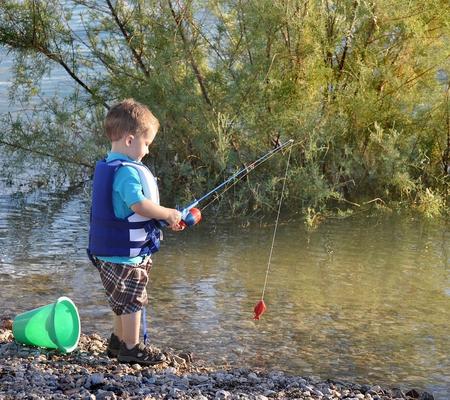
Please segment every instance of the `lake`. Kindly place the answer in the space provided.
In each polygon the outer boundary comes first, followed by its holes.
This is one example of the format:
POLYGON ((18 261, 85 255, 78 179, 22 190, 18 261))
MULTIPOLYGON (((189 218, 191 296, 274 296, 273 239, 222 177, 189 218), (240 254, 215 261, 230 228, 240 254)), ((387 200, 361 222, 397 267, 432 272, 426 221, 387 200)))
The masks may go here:
MULTIPOLYGON (((207 214, 199 225, 183 232, 167 232, 160 252, 155 254, 149 287, 148 324, 151 341, 158 346, 189 350, 210 364, 278 369, 295 374, 409 388, 414 387, 433 393, 437 399, 448 399, 450 384, 450 250, 450 235, 447 221, 427 221, 405 215, 383 213, 375 216, 357 215, 344 219, 328 219, 314 231, 308 231, 301 222, 280 223, 278 229, 265 297, 268 309, 260 321, 253 321, 252 309, 261 296, 274 226, 270 221, 264 225, 241 218, 228 221, 207 214)), ((90 186, 77 191, 55 194, 42 192, 33 194, 11 193, 0 197, 0 255, 1 314, 16 314, 52 302, 60 295, 69 296, 78 306, 84 333, 96 332, 109 337, 111 316, 97 272, 85 255, 88 230, 90 186)))

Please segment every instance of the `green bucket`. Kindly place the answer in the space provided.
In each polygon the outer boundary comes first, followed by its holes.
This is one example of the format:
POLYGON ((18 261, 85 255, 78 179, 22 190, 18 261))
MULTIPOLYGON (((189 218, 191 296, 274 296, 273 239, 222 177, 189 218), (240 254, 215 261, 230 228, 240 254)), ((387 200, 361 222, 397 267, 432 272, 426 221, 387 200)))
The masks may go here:
POLYGON ((16 341, 24 344, 53 349, 57 349, 64 353, 68 353, 76 349, 80 336, 80 321, 77 309, 72 300, 67 297, 62 296, 54 303, 17 315, 13 322, 13 334, 16 341))

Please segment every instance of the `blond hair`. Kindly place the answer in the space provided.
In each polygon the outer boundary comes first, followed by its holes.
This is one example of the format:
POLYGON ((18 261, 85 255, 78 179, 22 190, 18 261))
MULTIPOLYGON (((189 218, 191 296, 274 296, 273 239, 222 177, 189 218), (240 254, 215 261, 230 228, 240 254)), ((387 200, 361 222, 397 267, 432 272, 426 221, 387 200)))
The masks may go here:
POLYGON ((106 135, 111 141, 116 141, 129 134, 138 136, 145 135, 152 127, 157 131, 160 125, 158 120, 146 106, 132 99, 126 99, 121 102, 113 106, 109 111, 105 119, 104 127, 106 135))

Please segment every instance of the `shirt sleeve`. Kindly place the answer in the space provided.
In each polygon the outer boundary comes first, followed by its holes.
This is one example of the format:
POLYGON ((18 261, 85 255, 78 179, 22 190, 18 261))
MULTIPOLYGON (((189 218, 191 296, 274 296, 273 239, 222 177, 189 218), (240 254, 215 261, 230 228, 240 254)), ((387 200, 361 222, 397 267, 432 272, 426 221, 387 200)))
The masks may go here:
POLYGON ((117 192, 127 207, 131 208, 131 206, 144 200, 145 198, 142 187, 138 172, 132 167, 126 166, 122 166, 116 173, 113 185, 113 190, 117 192))

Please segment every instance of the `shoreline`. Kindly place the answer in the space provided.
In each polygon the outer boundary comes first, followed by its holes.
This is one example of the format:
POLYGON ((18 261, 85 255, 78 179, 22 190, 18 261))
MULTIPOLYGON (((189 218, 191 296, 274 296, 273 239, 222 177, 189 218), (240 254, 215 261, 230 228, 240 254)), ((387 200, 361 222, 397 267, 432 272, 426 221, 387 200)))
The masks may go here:
POLYGON ((271 371, 243 368, 220 368, 207 366, 204 362, 186 354, 176 354, 173 349, 162 349, 167 359, 164 363, 149 367, 119 363, 106 355, 106 339, 96 334, 82 334, 77 349, 70 354, 61 354, 54 350, 25 346, 14 341, 10 325, 3 323, 0 333, 0 400, 19 399, 89 399, 96 400, 119 399, 195 399, 199 400, 214 399, 254 399, 258 400, 275 399, 336 400, 342 399, 363 400, 394 400, 405 399, 434 400, 433 395, 413 389, 405 390, 330 380, 321 381, 313 378, 290 375, 280 371, 271 371))

